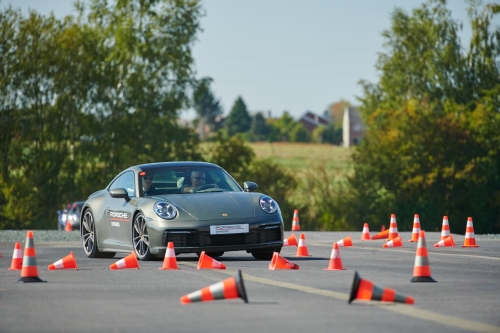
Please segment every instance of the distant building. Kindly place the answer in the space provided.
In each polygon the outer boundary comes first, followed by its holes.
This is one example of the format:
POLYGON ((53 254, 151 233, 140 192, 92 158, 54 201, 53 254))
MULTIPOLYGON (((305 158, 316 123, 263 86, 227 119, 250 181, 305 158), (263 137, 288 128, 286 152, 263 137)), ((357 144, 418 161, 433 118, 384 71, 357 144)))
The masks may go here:
POLYGON ((361 141, 364 136, 365 131, 365 127, 360 116, 359 110, 354 107, 345 107, 344 111, 343 120, 342 134, 343 140, 343 146, 347 148, 354 145, 358 145, 361 141))
POLYGON ((306 129, 310 132, 312 132, 319 126, 325 126, 325 127, 331 124, 332 120, 328 117, 328 112, 325 112, 323 116, 318 115, 310 111, 307 111, 299 120, 299 121, 304 127, 306 129))

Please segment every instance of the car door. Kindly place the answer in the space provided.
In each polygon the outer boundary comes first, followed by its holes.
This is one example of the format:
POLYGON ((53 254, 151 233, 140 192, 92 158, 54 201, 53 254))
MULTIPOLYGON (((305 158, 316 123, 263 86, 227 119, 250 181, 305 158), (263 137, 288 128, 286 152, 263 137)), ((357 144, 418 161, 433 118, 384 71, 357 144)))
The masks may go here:
MULTIPOLYGON (((110 233, 114 241, 114 245, 120 248, 130 250, 132 246, 132 219, 134 207, 128 203, 124 198, 112 198, 110 195, 107 201, 106 216, 110 233)), ((128 171, 115 180, 111 185, 109 189, 110 190, 118 188, 125 188, 130 198, 135 198, 136 189, 135 188, 135 175, 133 171, 128 171)))

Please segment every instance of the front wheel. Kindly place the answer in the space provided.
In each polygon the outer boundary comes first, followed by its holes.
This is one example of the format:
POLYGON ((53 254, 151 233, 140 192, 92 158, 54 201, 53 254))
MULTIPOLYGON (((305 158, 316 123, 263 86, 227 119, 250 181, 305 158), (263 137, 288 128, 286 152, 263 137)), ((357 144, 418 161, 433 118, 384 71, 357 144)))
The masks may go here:
POLYGON ((89 208, 85 212, 85 213, 83 218, 81 232, 83 247, 86 254, 89 258, 113 258, 116 253, 114 252, 102 252, 98 250, 97 243, 97 236, 95 228, 95 224, 93 215, 89 208))
POLYGON ((146 221, 144 216, 142 213, 138 213, 134 219, 132 234, 132 238, 135 252, 138 259, 145 261, 153 260, 155 257, 150 253, 149 244, 150 246, 149 240, 149 236, 146 221))

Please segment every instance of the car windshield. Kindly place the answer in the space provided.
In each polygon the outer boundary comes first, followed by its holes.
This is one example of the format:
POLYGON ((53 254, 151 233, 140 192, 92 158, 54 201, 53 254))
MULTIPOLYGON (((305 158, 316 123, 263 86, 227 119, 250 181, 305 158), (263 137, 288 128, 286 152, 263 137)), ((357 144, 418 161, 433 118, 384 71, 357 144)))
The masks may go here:
POLYGON ((214 167, 172 167, 143 171, 139 173, 139 183, 142 196, 151 196, 169 194, 211 193, 216 192, 222 192, 227 191, 238 192, 243 190, 239 186, 223 169, 214 167))

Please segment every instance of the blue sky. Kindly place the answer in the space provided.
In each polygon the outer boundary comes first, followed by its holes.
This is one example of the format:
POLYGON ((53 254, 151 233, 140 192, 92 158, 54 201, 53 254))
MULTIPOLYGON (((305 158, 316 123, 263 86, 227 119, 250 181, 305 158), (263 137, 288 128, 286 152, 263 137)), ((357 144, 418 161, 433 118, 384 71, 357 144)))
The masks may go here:
MULTIPOLYGON (((333 102, 343 99, 355 103, 361 91, 358 81, 362 79, 373 82, 377 81, 377 73, 374 67, 378 53, 383 51, 381 32, 390 27, 390 15, 396 6, 408 11, 420 5, 423 1, 411 0, 353 0, 349 1, 329 0, 245 0, 201 0, 206 13, 201 22, 203 32, 199 33, 197 41, 193 49, 197 77, 211 77, 214 81, 212 86, 215 96, 220 99, 226 115, 239 95, 251 111, 271 111, 273 116, 280 116, 285 109, 298 119, 307 109, 320 114, 333 102)), ((71 0, 2 0, 0 7, 5 7, 9 3, 26 11, 30 8, 45 14, 52 12, 59 18, 74 13, 71 0)), ((466 10, 466 2, 462 0, 448 0, 447 5, 452 11, 453 17, 463 23, 462 43, 466 48, 470 35, 466 10)), ((194 113, 187 111, 182 114, 183 118, 192 118, 194 113)), ((500 25, 500 19, 495 19, 495 26, 500 25)))

